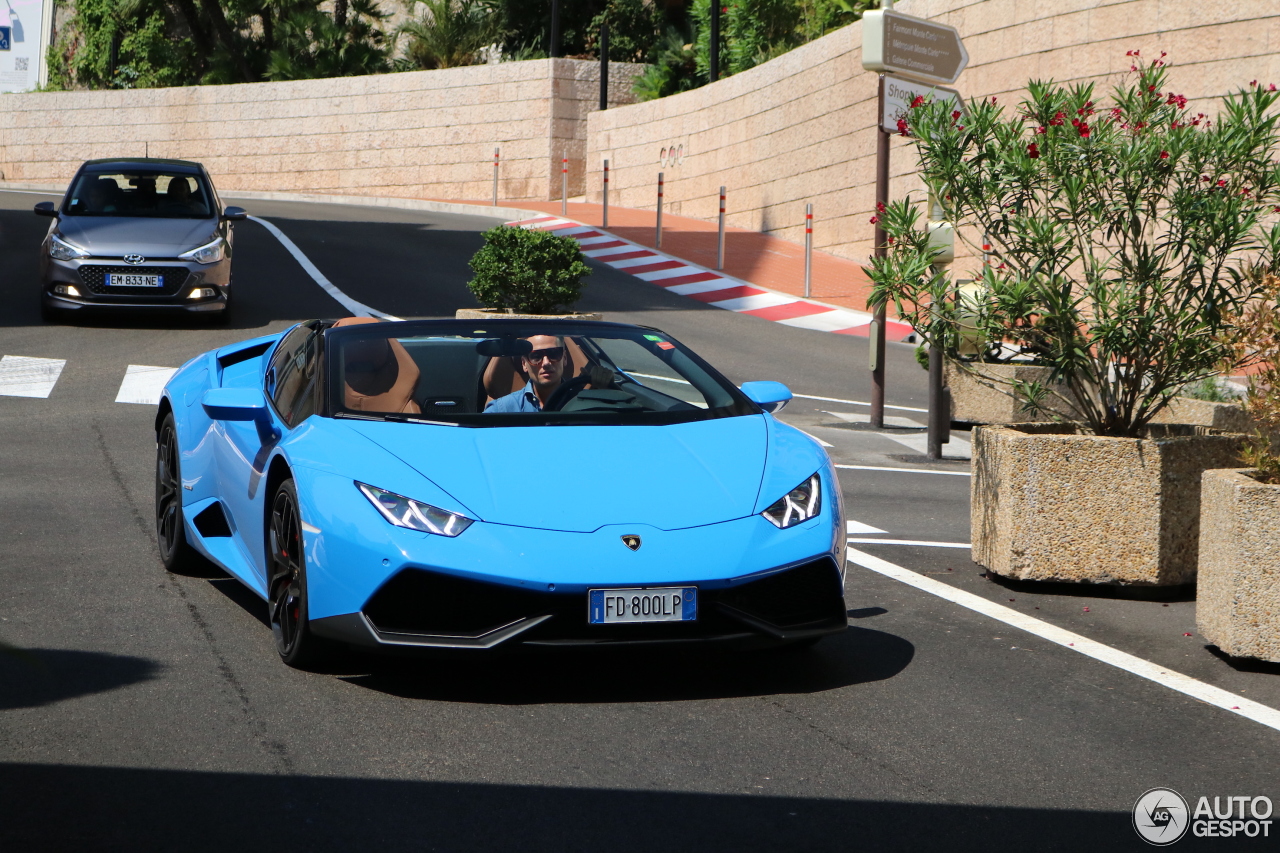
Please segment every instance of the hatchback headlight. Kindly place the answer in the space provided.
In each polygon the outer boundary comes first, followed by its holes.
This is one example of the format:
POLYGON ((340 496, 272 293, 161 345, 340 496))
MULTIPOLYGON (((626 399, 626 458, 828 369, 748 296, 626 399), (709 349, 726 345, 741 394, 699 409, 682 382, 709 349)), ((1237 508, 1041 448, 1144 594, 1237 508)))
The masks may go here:
POLYGON ((89 252, 75 245, 60 238, 55 234, 50 236, 50 256, 54 259, 64 261, 91 257, 89 252))
POLYGON ((763 516, 780 529, 785 529, 809 520, 817 516, 821 509, 821 478, 815 473, 808 478, 762 512, 763 516))
POLYGON ((455 538, 471 525, 473 520, 385 490, 357 482, 356 485, 386 520, 394 525, 413 530, 455 538))
POLYGON ((219 237, 206 244, 179 255, 179 260, 189 260, 201 264, 211 264, 222 260, 225 256, 225 241, 219 237))

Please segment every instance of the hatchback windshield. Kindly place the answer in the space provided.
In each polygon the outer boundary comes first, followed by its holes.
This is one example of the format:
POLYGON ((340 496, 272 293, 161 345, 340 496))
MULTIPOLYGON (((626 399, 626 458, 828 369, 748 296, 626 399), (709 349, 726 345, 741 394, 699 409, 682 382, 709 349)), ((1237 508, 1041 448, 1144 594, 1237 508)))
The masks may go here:
POLYGON ((326 351, 334 416, 447 422, 476 426, 513 426, 543 424, 666 424, 756 413, 760 410, 695 354, 657 330, 623 326, 552 323, 527 326, 508 321, 486 329, 467 329, 463 323, 372 323, 332 329, 326 351))
POLYGON ((147 169, 117 172, 84 172, 77 178, 62 212, 74 216, 146 217, 151 218, 210 218, 213 207, 208 189, 199 176, 147 169))

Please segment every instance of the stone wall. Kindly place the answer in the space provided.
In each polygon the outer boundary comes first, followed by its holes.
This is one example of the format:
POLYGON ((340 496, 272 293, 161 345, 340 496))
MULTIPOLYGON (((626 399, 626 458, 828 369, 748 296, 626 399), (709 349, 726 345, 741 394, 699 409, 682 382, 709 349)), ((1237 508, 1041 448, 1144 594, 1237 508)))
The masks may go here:
MULTIPOLYGON (((202 161, 216 177, 220 190, 298 191, 422 198, 485 199, 492 197, 493 147, 501 147, 500 198, 506 202, 559 199, 562 151, 571 156, 570 195, 582 192, 586 113, 598 106, 598 63, 556 59, 335 79, 140 90, 0 94, 0 181, 64 184, 84 159, 142 155, 202 161)), ((642 68, 615 62, 610 69, 611 101, 629 104, 631 77, 642 68)))
MULTIPOLYGON (((801 242, 805 203, 814 203, 816 248, 863 262, 871 252, 876 140, 875 75, 861 69, 861 23, 856 23, 756 68, 692 92, 588 116, 587 164, 596 173, 603 158, 611 159, 610 204, 651 209, 655 204, 657 172, 664 171, 667 210, 707 220, 716 219, 718 186, 727 186, 728 223, 801 242), (673 144, 684 156, 662 161, 662 153, 673 144)), ((1175 90, 1196 98, 1191 104, 1207 113, 1216 112, 1215 99, 1255 80, 1280 83, 1280 4, 1272 0, 1243 0, 1229 5, 1170 0, 898 0, 895 10, 957 27, 972 60, 955 85, 965 97, 995 97, 1012 107, 1026 81, 1037 78, 1068 82, 1095 81, 1104 92, 1129 66, 1127 50, 1138 49, 1149 58, 1167 50, 1175 90)), ((921 188, 909 140, 892 140, 892 198, 921 188)), ((599 174, 587 178, 588 200, 600 199, 599 174)))

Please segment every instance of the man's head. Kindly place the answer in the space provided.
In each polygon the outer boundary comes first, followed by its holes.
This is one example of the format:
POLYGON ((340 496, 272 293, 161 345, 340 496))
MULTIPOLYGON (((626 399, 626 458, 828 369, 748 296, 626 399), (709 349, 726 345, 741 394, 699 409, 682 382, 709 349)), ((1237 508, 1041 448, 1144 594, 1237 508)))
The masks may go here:
POLYGON ((568 361, 563 337, 546 335, 536 335, 527 338, 532 347, 532 351, 522 357, 522 363, 525 371, 539 396, 545 399, 559 387, 563 380, 568 361))
POLYGON ((166 194, 169 201, 173 202, 186 203, 190 198, 190 185, 185 177, 174 177, 169 180, 166 194))

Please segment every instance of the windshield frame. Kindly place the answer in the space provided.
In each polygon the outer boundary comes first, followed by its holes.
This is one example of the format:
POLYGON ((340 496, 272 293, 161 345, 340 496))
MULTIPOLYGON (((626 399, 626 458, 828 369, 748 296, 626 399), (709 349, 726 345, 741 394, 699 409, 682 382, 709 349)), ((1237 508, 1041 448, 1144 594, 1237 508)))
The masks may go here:
POLYGON ((593 321, 559 320, 450 320, 412 320, 325 328, 323 342, 324 400, 319 414, 327 418, 413 423, 455 427, 481 428, 547 426, 658 426, 760 414, 764 411, 709 363, 669 334, 658 329, 639 325, 593 321), (399 338, 439 336, 492 337, 513 336, 519 338, 540 334, 589 337, 611 331, 640 337, 646 334, 659 334, 701 370, 732 399, 729 406, 665 412, 629 413, 624 421, 608 414, 595 416, 571 412, 547 412, 512 414, 466 413, 453 415, 376 413, 350 410, 341 404, 345 398, 338 362, 331 354, 340 352, 345 341, 374 336, 399 338))

